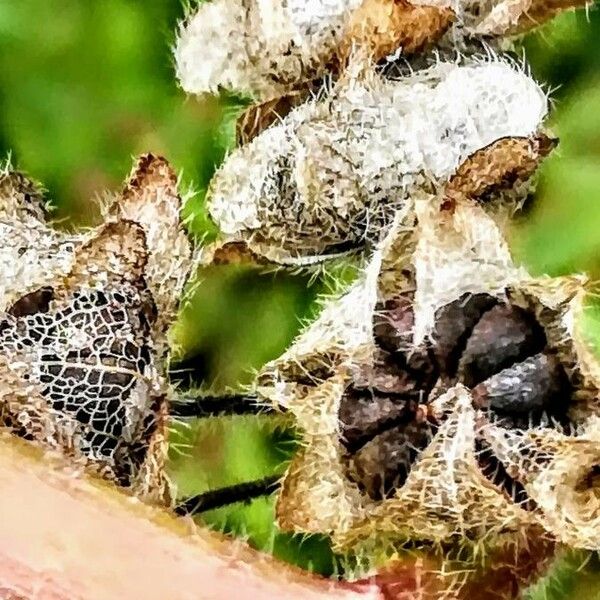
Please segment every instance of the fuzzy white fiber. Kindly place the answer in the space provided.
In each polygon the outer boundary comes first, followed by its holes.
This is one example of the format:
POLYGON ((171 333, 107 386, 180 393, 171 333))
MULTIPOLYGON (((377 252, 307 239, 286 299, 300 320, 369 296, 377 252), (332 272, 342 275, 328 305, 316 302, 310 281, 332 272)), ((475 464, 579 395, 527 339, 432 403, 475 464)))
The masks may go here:
POLYGON ((292 84, 315 76, 333 54, 340 40, 345 23, 351 11, 361 4, 361 0, 290 0, 283 2, 276 0, 216 0, 202 3, 197 11, 181 28, 175 53, 177 76, 184 90, 191 93, 214 92, 221 87, 264 98, 284 93, 292 84))
POLYGON ((211 215, 228 239, 243 239, 263 255, 304 256, 323 254, 341 244, 361 245, 366 240, 376 240, 382 228, 411 195, 423 189, 435 189, 444 184, 462 162, 474 152, 501 138, 509 136, 529 136, 538 131, 547 113, 548 99, 545 93, 529 75, 513 64, 497 58, 489 58, 484 61, 472 61, 464 66, 442 62, 426 70, 396 81, 384 79, 360 63, 353 64, 326 100, 312 101, 295 109, 280 123, 266 130, 249 144, 232 152, 213 179, 207 198, 211 215))
MULTIPOLYGON (((266 100, 286 93, 291 89, 325 74, 345 38, 354 12, 367 0, 210 0, 201 3, 198 9, 181 25, 175 51, 177 77, 184 90, 193 94, 213 93, 222 88, 250 95, 259 100, 266 100)), ((430 44, 447 50, 451 47, 461 48, 466 38, 483 37, 486 43, 494 45, 509 33, 530 28, 552 16, 558 9, 546 0, 412 0, 412 4, 452 10, 457 17, 447 36, 441 38, 431 31, 430 44)), ((585 0, 571 0, 561 5, 562 10, 585 4, 585 0)), ((390 54, 402 53, 402 38, 398 37, 398 49, 390 54)))

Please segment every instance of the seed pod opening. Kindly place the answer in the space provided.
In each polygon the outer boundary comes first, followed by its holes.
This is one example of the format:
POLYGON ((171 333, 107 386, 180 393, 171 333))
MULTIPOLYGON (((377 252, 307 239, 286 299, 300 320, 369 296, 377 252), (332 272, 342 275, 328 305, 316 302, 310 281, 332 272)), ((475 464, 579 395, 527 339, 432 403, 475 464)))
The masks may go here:
MULTIPOLYGON (((425 197, 404 215, 417 215, 410 236, 406 237, 406 221, 395 220, 395 228, 378 248, 363 277, 342 298, 330 304, 283 358, 267 367, 276 391, 271 397, 295 415, 304 440, 304 451, 294 459, 284 482, 277 510, 280 526, 293 530, 327 532, 340 548, 403 544, 405 540, 447 541, 454 538, 500 544, 519 536, 525 527, 540 527, 549 538, 570 539, 570 544, 591 548, 590 537, 582 537, 574 525, 568 533, 559 531, 527 475, 530 444, 516 444, 511 455, 487 434, 492 429, 520 439, 561 439, 572 460, 585 439, 580 436, 594 415, 599 391, 592 364, 572 324, 582 307, 583 281, 577 278, 534 280, 514 265, 493 216, 471 200, 460 200, 451 214, 434 211, 435 198, 425 197), (296 396, 297 386, 283 375, 285 366, 328 347, 337 349, 329 379, 313 382, 309 392, 296 396), (324 472, 329 473, 327 490, 319 484, 324 472), (432 277, 447 277, 434 288, 432 277), (416 367, 410 360, 415 355, 423 357, 416 367), (333 507, 340 498, 342 514, 333 507), (422 242, 427 239, 428 252, 425 257, 422 242)), ((544 460, 539 460, 531 473, 545 473, 544 460)), ((582 518, 572 508, 569 519, 582 518)))

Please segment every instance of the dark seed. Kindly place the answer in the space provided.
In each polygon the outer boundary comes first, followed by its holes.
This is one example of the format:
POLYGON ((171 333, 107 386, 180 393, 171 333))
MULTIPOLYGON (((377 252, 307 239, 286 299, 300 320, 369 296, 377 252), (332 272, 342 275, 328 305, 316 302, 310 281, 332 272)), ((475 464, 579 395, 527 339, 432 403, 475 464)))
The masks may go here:
POLYGON ((469 387, 473 387, 487 379, 498 372, 543 350, 546 344, 546 338, 542 328, 531 315, 518 307, 505 305, 498 305, 486 312, 473 329, 459 363, 458 373, 460 381, 469 387))
POLYGON ((555 416, 565 412, 570 398, 568 379, 560 362, 553 354, 540 353, 494 375, 473 389, 474 402, 481 407, 489 407, 497 412, 516 416, 531 413, 540 414, 544 411, 555 416))
POLYGON ((414 314, 410 297, 406 296, 399 297, 377 305, 373 323, 373 333, 376 344, 381 348, 389 352, 397 363, 410 371, 414 379, 423 389, 426 395, 437 379, 437 369, 430 349, 425 346, 414 348, 412 344, 412 333, 414 322, 414 314))
POLYGON ((372 499, 377 501, 387 497, 404 484, 414 462, 420 451, 426 447, 432 438, 432 431, 429 424, 414 421, 408 424, 403 424, 388 430, 378 435, 362 447, 353 457, 350 468, 350 476, 372 499))
POLYGON ((44 313, 48 312, 50 308, 50 304, 54 297, 54 290, 50 287, 43 287, 22 297, 18 300, 9 308, 8 313, 15 317, 21 317, 31 315, 38 313, 44 313))
POLYGON ((412 307, 411 299, 406 296, 400 296, 400 297, 380 303, 376 306, 373 322, 373 332, 375 340, 378 346, 392 353, 405 350, 409 347, 411 335, 414 323, 414 315, 412 307))
POLYGON ((450 303, 438 310, 435 316, 435 328, 432 336, 434 344, 434 354, 443 374, 451 377, 455 375, 461 355, 464 350, 473 329, 484 314, 497 304, 497 300, 489 294, 465 294, 458 299, 450 303))
POLYGON ((406 423, 414 417, 417 407, 417 402, 409 399, 394 399, 389 396, 383 396, 350 388, 344 395, 340 403, 339 416, 342 432, 341 441, 350 452, 354 452, 382 431, 400 423, 406 423))

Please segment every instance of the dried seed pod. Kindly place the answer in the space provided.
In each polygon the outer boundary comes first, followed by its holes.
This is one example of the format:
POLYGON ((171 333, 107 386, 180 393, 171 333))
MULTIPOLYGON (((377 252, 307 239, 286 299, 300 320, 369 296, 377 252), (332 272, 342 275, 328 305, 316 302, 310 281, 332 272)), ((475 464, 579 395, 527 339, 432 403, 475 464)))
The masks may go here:
POLYGON ((320 0, 311 3, 269 1, 214 0, 204 3, 181 25, 175 52, 177 76, 185 91, 197 94, 213 92, 223 88, 248 94, 260 100, 269 100, 299 88, 344 64, 352 48, 359 47, 377 61, 387 56, 400 54, 405 58, 421 52, 429 46, 439 44, 441 49, 467 47, 468 38, 484 37, 487 44, 494 43, 493 36, 500 36, 534 27, 561 10, 584 5, 586 0, 490 0, 486 2, 434 0, 320 0))
POLYGON ((178 191, 177 176, 165 158, 151 154, 146 154, 139 157, 122 192, 108 208, 107 220, 124 219, 133 221, 141 226, 144 232, 148 255, 144 273, 147 282, 157 307, 157 318, 154 325, 153 337, 157 346, 157 352, 165 354, 167 330, 174 320, 192 264, 192 251, 190 242, 183 228, 181 214, 182 203, 178 191))
POLYGON ((596 421, 600 370, 573 324, 583 308, 582 278, 531 280, 524 271, 514 266, 494 217, 479 204, 461 198, 452 212, 442 212, 429 195, 415 198, 416 222, 397 219, 385 240, 379 244, 365 272, 344 296, 331 302, 284 356, 267 367, 274 385, 270 397, 295 416, 303 438, 302 452, 294 459, 283 485, 276 514, 282 527, 296 531, 329 533, 338 548, 384 549, 417 538, 441 543, 455 538, 494 545, 519 537, 526 527, 543 527, 542 535, 567 540, 575 546, 598 547, 588 533, 600 531, 599 518, 575 506, 577 480, 568 476, 557 488, 558 474, 576 467, 579 453, 594 447, 591 439, 580 440, 581 432, 591 432, 596 421), (403 351, 431 343, 435 363, 439 361, 440 381, 418 399, 414 413, 392 412, 399 402, 414 400, 411 393, 396 399, 390 392, 364 386, 363 382, 388 382, 379 369, 393 367, 407 372, 403 387, 426 391, 404 362, 403 351), (510 325, 492 318, 470 350, 491 354, 484 362, 500 369, 472 391, 459 382, 460 358, 481 320, 495 309, 496 316, 504 312, 510 325), (309 355, 322 356, 335 349, 330 378, 315 383, 309 394, 299 394, 285 367, 309 355), (403 427, 429 426, 432 434, 423 447, 403 445, 403 427), (546 480, 552 484, 551 498, 567 497, 572 505, 555 518, 541 490, 546 480), (492 331, 497 326, 499 345, 517 349, 508 363, 493 358, 492 331), (561 437, 561 465, 542 461, 545 439, 550 450, 555 435, 561 437), (530 441, 502 446, 487 437, 491 427, 508 436, 530 441), (527 475, 532 436, 540 436, 538 461, 530 470, 542 475, 527 475), (381 342, 391 351, 398 339, 404 348, 382 361, 381 342), (350 430, 352 443, 345 440, 344 429, 350 430), (405 297, 410 297, 414 313, 412 317, 405 297), (380 325, 377 336, 367 325, 380 325), (493 407, 487 388, 496 395, 493 407), (577 434, 559 434, 562 427, 577 434), (584 533, 584 512, 589 518, 584 533), (386 319, 385 307, 393 313, 386 319))
POLYGON ((190 93, 216 92, 221 87, 267 99, 283 94, 300 82, 309 81, 318 76, 332 57, 342 32, 348 12, 360 5, 361 0, 319 0, 308 5, 303 2, 284 3, 275 1, 263 2, 236 0, 214 0, 203 4, 182 24, 175 52, 177 76, 183 88, 190 93))
MULTIPOLYGON (((36 420, 53 422, 51 439, 36 439, 42 432, 31 432, 23 422, 26 436, 54 446, 64 445, 71 454, 127 487, 135 486, 149 442, 145 436, 153 434, 158 424, 155 418, 149 433, 146 418, 153 413, 158 381, 152 362, 150 328, 156 316, 152 299, 142 279, 146 258, 144 233, 140 225, 124 221, 106 225, 96 236, 76 252, 73 268, 63 281, 53 288, 50 302, 40 305, 41 313, 10 309, 0 334, 0 354, 22 379, 34 387, 47 404, 36 420), (132 451, 138 445, 144 446, 143 450, 132 451)), ((13 422, 20 423, 22 407, 11 408, 13 422)))
POLYGON ((402 49, 405 54, 411 54, 436 41, 451 24, 454 14, 450 8, 414 6, 409 3, 392 0, 320 0, 307 4, 302 2, 284 3, 276 1, 264 2, 233 0, 214 0, 203 5, 181 26, 175 54, 178 80, 187 92, 200 94, 226 88, 266 100, 285 94, 320 77, 331 67, 344 62, 350 47, 359 44, 379 58, 402 49))
MULTIPOLYGON (((0 365, 2 384, 0 392, 0 418, 19 435, 64 452, 82 465, 124 486, 145 499, 162 502, 169 501, 169 485, 165 474, 167 401, 165 384, 163 379, 166 331, 173 319, 191 260, 191 249, 178 221, 180 204, 173 172, 164 160, 148 154, 140 159, 121 198, 107 210, 105 224, 80 237, 70 236, 63 261, 46 264, 42 255, 41 265, 53 270, 41 277, 34 261, 28 281, 15 280, 6 312, 0 324, 0 365)), ((34 233, 44 239, 62 239, 41 221, 41 213, 13 191, 9 198, 6 223, 14 232, 9 241, 17 249, 30 234, 27 228, 34 216, 34 233)), ((2 255, 2 267, 10 270, 9 260, 2 255)))
MULTIPOLYGON (((497 413, 506 427, 528 427, 545 412, 557 416, 566 412, 571 391, 564 369, 556 357, 547 353, 535 354, 545 348, 547 340, 542 328, 532 315, 518 307, 501 303, 488 293, 464 296, 437 311, 433 339, 439 343, 432 355, 417 349, 417 355, 430 358, 409 366, 410 361, 401 361, 406 367, 401 407, 405 407, 409 397, 414 399, 411 411, 398 410, 398 400, 380 387, 375 394, 360 394, 353 385, 341 398, 339 415, 343 437, 342 442, 351 453, 354 470, 349 471, 350 477, 360 485, 373 500, 380 500, 402 485, 422 447, 417 445, 410 453, 405 447, 407 432, 412 432, 422 418, 417 412, 418 402, 427 402, 434 388, 433 397, 439 395, 440 389, 457 380, 472 388, 474 406, 497 413), (438 360, 442 375, 447 381, 434 387, 438 371, 432 356, 438 360), (412 422, 406 433, 396 420, 401 419, 405 424, 412 422)), ((411 296, 407 294, 387 301, 376 309, 374 321, 374 338, 376 343, 383 342, 393 358, 410 349, 413 321, 411 296)), ((498 469, 490 469, 492 459, 485 461, 486 473, 491 473, 493 481, 504 489, 517 485, 506 474, 497 481, 498 469)), ((388 358, 387 362, 374 362, 373 379, 384 380, 382 372, 387 368, 390 377, 393 368, 399 369, 388 358)))
POLYGON ((408 198, 447 181, 470 155, 500 138, 530 136, 538 130, 547 111, 547 98, 538 85, 523 72, 505 62, 494 60, 459 66, 445 62, 397 81, 387 81, 363 66, 350 69, 325 100, 310 102, 292 111, 280 124, 270 127, 246 146, 237 149, 228 157, 211 182, 207 200, 210 213, 228 241, 245 240, 252 251, 279 262, 296 262, 327 257, 377 240, 396 212, 407 203, 408 198))

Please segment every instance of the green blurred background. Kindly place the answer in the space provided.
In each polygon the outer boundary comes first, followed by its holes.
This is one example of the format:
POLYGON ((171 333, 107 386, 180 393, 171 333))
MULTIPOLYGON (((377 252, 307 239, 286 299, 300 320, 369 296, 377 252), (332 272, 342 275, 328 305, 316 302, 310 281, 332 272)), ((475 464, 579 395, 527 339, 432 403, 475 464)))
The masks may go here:
MULTIPOLYGON (((130 169, 133 155, 149 151, 164 154, 182 175, 183 186, 200 191, 186 207, 195 235, 215 234, 202 208, 202 192, 232 141, 232 118, 237 108, 234 99, 187 99, 175 83, 171 53, 177 23, 184 11, 181 0, 1 0, 0 5, 0 157, 12 153, 12 162, 45 185, 59 217, 79 225, 92 223, 99 217, 93 199, 106 191, 117 191, 130 169)), ((535 272, 556 275, 585 270, 595 279, 600 278, 600 12, 565 14, 523 42, 535 76, 552 88, 555 107, 552 126, 561 139, 560 149, 545 163, 536 200, 515 225, 511 239, 516 255, 535 272)), ((259 274, 246 268, 211 269, 201 274, 202 282, 173 332, 181 349, 176 377, 183 382, 223 389, 251 381, 253 371, 282 351, 314 308, 314 300, 327 283, 304 276, 259 274)), ((172 470, 184 495, 281 471, 293 448, 293 435, 270 421, 239 417, 181 426, 174 433, 172 470)), ((289 560, 324 573, 336 572, 339 566, 325 539, 293 538, 274 532, 271 499, 259 499, 250 505, 213 511, 204 516, 213 526, 237 533, 289 560)), ((531 593, 533 598, 600 598, 594 560, 575 576, 571 565, 583 560, 578 554, 560 572, 560 585, 544 586, 531 593)))

